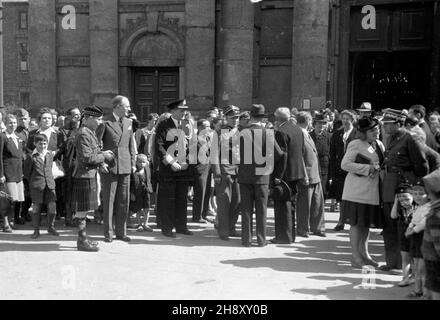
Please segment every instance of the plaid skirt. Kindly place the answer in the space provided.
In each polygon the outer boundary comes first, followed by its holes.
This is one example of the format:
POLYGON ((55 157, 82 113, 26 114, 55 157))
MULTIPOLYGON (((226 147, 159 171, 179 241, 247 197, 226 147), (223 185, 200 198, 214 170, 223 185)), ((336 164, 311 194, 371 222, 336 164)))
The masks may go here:
POLYGON ((96 178, 73 178, 73 188, 71 197, 72 203, 72 208, 74 212, 87 211, 93 211, 97 209, 99 205, 98 200, 98 190, 97 185, 96 178))

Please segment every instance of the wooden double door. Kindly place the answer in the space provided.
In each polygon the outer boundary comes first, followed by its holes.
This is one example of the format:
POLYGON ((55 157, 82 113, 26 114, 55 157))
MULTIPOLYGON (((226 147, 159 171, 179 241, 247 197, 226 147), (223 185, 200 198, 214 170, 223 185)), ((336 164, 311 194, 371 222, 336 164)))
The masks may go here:
POLYGON ((167 105, 171 102, 179 99, 179 68, 166 68, 138 68, 134 69, 134 111, 141 122, 146 123, 148 114, 152 113, 156 113, 160 114, 167 111, 167 105))

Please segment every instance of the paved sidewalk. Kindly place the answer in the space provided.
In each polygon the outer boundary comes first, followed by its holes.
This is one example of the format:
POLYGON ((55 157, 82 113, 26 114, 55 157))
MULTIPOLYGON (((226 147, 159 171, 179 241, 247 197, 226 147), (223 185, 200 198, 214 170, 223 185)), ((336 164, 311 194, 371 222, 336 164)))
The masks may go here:
MULTIPOLYGON (((241 246, 240 238, 226 242, 219 240, 212 224, 199 224, 189 223, 189 228, 195 232, 194 236, 178 235, 177 239, 165 238, 156 228, 154 233, 139 233, 134 230, 128 231, 133 240, 129 244, 118 241, 109 244, 102 242, 102 226, 90 225, 90 232, 100 243, 101 251, 97 253, 85 253, 76 251, 76 231, 69 229, 60 229, 61 234, 59 238, 48 236, 42 227, 42 237, 36 241, 29 239, 32 232, 29 224, 12 234, 0 233, 0 299, 159 299, 196 300, 249 299, 254 300, 297 299, 403 299, 411 288, 399 288, 395 286, 401 278, 378 271, 375 275, 373 288, 363 288, 362 283, 364 276, 361 270, 351 269, 348 230, 336 233, 332 230, 339 214, 326 213, 328 236, 324 238, 313 236, 307 239, 298 238, 296 243, 291 245, 269 245, 263 248, 256 247, 246 248, 241 246)), ((370 245, 372 255, 379 263, 384 261, 382 239, 379 234, 380 230, 373 230, 370 245)), ((268 239, 274 235, 273 209, 269 209, 268 239)))

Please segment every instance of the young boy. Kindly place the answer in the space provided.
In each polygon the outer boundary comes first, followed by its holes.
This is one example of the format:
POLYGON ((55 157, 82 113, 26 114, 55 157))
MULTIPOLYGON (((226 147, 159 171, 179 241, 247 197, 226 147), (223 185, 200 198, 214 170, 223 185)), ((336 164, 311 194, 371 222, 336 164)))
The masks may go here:
POLYGON ((440 300, 440 170, 438 169, 423 178, 426 190, 431 201, 431 209, 426 218, 426 222, 422 247, 422 252, 425 263, 426 274, 425 277, 425 286, 430 292, 433 300, 440 300))
POLYGON ((138 154, 136 161, 136 172, 132 175, 131 179, 130 196, 131 201, 130 204, 130 212, 136 212, 136 216, 139 224, 137 230, 138 232, 146 231, 151 232, 154 230, 146 224, 148 223, 150 212, 149 213, 150 205, 150 196, 153 191, 151 183, 151 174, 149 162, 147 156, 143 154, 138 154))
POLYGON ((410 241, 405 235, 407 229, 412 218, 412 215, 416 208, 413 196, 413 189, 411 185, 403 183, 396 188, 396 200, 391 213, 391 219, 398 219, 397 226, 398 238, 402 261, 402 280, 398 284, 399 287, 405 287, 411 285, 409 274, 411 260, 409 255, 410 241))
POLYGON ((424 187, 423 181, 419 180, 413 187, 413 193, 414 201, 418 206, 413 214, 412 219, 405 234, 405 235, 410 241, 410 249, 409 254, 414 262, 415 284, 413 289, 408 296, 410 298, 425 297, 425 298, 429 296, 424 287, 425 273, 425 269, 423 257, 421 250, 423 239, 424 230, 426 222, 426 217, 430 210, 431 205, 424 187))
POLYGON ((45 204, 47 206, 48 226, 48 233, 54 236, 59 236, 58 232, 55 230, 54 225, 56 213, 56 205, 55 182, 52 174, 53 160, 52 153, 47 151, 48 145, 48 138, 43 134, 37 134, 34 139, 34 143, 36 147, 31 156, 26 159, 24 167, 24 175, 28 178, 29 182, 33 210, 32 215, 32 221, 34 229, 34 232, 31 238, 36 240, 40 235, 41 206, 45 204))

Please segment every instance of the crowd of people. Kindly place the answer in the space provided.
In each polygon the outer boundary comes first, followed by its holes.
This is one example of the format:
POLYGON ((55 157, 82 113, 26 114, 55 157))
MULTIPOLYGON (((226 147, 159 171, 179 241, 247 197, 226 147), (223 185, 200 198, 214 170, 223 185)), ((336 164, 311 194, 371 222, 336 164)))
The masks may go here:
POLYGON ((188 227, 188 202, 192 201, 192 223, 212 223, 222 241, 240 237, 243 247, 252 247, 254 214, 257 245, 264 248, 269 242, 276 244, 291 244, 299 237, 326 237, 325 214, 325 199, 331 200, 331 210, 338 210, 341 216, 334 230, 340 231, 350 224, 351 264, 354 268, 373 267, 392 273, 401 270, 402 278, 398 285, 403 287, 415 284, 408 296, 440 299, 440 125, 440 113, 434 112, 427 116, 424 106, 414 105, 408 110, 385 109, 380 112, 373 110, 370 103, 364 103, 358 110, 348 109, 340 112, 330 107, 315 111, 279 108, 269 116, 262 104, 253 104, 248 111, 230 104, 222 109, 214 108, 194 119, 184 99, 169 104, 167 113, 148 115, 147 124, 142 128, 126 97, 117 96, 113 99, 111 112, 105 115, 102 107, 71 108, 61 117, 52 109, 42 108, 32 128, 28 111, 24 109, 1 115, 0 154, 0 205, 3 232, 10 233, 19 225, 31 220, 34 231, 31 238, 40 238, 41 215, 47 215, 47 233, 57 237, 56 217, 64 217, 65 227, 78 228, 78 251, 99 251, 98 243, 87 236, 86 225, 89 219, 103 225, 104 241, 110 243, 115 239, 128 242, 127 225, 135 215, 137 232, 154 232, 149 222, 150 212, 154 210, 157 227, 165 237, 176 238, 176 233, 192 236, 193 232, 188 227), (370 256, 368 244, 370 228, 382 229, 385 252, 385 264, 381 265, 370 256), (275 236, 268 242, 266 233, 267 207, 273 203, 275 218, 275 236), (241 232, 236 223, 241 215, 241 232))

